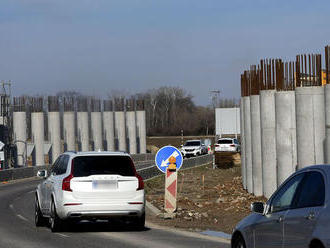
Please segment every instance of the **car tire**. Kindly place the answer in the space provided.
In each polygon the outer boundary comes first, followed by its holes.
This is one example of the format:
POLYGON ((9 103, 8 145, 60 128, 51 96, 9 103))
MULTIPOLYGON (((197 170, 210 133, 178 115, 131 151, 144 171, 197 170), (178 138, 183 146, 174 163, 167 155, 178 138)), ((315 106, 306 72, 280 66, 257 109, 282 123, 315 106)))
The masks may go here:
POLYGON ((144 230, 145 226, 145 213, 144 213, 139 217, 135 218, 133 221, 134 228, 138 230, 144 230))
POLYGON ((51 211, 49 220, 50 228, 52 232, 57 232, 61 231, 62 227, 62 222, 60 218, 58 216, 56 211, 56 207, 54 201, 55 200, 52 200, 51 207, 51 211))
POLYGON ((43 217, 40 207, 39 202, 37 195, 35 197, 35 226, 37 227, 44 226, 46 223, 46 219, 47 218, 43 217))
POLYGON ((233 241, 232 248, 246 248, 246 247, 243 237, 241 235, 237 235, 233 241))

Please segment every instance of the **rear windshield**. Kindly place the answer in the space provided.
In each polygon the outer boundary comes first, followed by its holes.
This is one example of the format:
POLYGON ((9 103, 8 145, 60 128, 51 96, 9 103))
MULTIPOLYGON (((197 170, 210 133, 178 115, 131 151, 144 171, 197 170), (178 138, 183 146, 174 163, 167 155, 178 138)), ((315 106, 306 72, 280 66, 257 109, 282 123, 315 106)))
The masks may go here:
POLYGON ((233 140, 225 139, 223 140, 218 140, 218 144, 232 144, 233 142, 233 140))
POLYGON ((74 158, 73 173, 73 177, 84 177, 92 175, 112 175, 131 176, 135 176, 135 172, 132 165, 133 163, 130 157, 124 156, 82 156, 74 158))
POLYGON ((186 142, 184 146, 200 146, 200 141, 188 141, 190 142, 186 142))

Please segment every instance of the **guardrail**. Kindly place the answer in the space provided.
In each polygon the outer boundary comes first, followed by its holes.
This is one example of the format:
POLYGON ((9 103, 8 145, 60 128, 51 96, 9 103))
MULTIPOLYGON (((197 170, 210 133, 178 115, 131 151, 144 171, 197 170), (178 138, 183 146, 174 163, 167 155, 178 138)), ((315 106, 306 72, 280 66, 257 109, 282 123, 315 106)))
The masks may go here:
MULTIPOLYGON (((147 179, 157 175, 162 174, 161 173, 156 166, 154 160, 156 154, 137 154, 132 156, 134 161, 138 172, 143 178, 143 179, 147 179)), ((48 169, 50 165, 46 165, 44 166, 38 166, 19 168, 12 169, 8 169, 0 171, 0 182, 8 181, 26 178, 35 177, 38 170, 48 169)), ((182 169, 188 168, 213 162, 213 155, 205 155, 203 156, 186 159, 185 158, 183 162, 182 169)))

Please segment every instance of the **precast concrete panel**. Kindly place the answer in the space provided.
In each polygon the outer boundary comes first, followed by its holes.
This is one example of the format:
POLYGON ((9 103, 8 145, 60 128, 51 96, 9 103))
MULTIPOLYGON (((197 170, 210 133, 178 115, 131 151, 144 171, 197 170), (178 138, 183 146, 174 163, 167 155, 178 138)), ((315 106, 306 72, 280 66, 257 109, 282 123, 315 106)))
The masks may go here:
POLYGON ((326 137, 325 156, 325 163, 329 164, 330 162, 330 85, 328 84, 326 85, 325 86, 325 119, 326 137))
POLYGON ((297 163, 296 146, 296 125, 295 102, 295 95, 294 91, 282 91, 275 93, 276 129, 276 143, 277 165, 277 186, 281 185, 291 174, 295 172, 295 168, 297 163))
POLYGON ((89 145, 89 137, 88 118, 88 112, 77 112, 77 124, 78 134, 78 138, 80 145, 80 150, 83 151, 88 151, 90 150, 89 145))
POLYGON ((27 149, 26 145, 27 137, 27 130, 26 113, 24 112, 13 112, 13 127, 14 141, 17 147, 17 161, 18 165, 22 166, 25 165, 26 161, 25 162, 26 154, 26 149, 27 149))
POLYGON ((115 151, 114 138, 114 121, 113 112, 111 111, 107 111, 103 112, 104 130, 105 139, 107 143, 107 150, 110 151, 115 151))
POLYGON ((261 90, 260 93, 260 109, 261 131, 262 167, 263 193, 265 197, 269 198, 276 189, 277 187, 277 179, 276 156, 276 131, 275 124, 276 126, 275 117, 275 90, 261 90))
POLYGON ((119 150, 122 151, 126 151, 126 136, 125 117, 125 112, 119 111, 117 112, 115 112, 115 128, 117 135, 119 150))
POLYGON ((243 188, 246 189, 247 185, 246 184, 246 175, 245 156, 245 139, 244 128, 245 130, 244 123, 244 99, 242 96, 241 100, 240 109, 240 118, 241 134, 240 138, 241 146, 241 171, 243 188))
POLYGON ((44 154, 44 117, 42 112, 34 112, 32 113, 31 114, 31 125, 32 137, 32 141, 35 145, 35 163, 34 165, 38 166, 45 165, 44 154))
POLYGON ((66 145, 66 151, 74 151, 76 150, 75 143, 75 123, 74 112, 70 111, 68 112, 64 112, 63 117, 64 138, 64 141, 66 145))
POLYGON ((94 149, 95 151, 104 149, 103 148, 102 129, 102 125, 101 112, 91 112, 91 118, 92 136, 94 144, 94 149))
POLYGON ((126 114, 126 118, 127 134, 129 142, 129 153, 132 154, 136 154, 137 152, 136 133, 136 116, 134 111, 127 111, 126 114))
POLYGON ((60 113, 58 112, 48 112, 48 125, 49 139, 51 143, 52 147, 51 148, 51 163, 55 162, 55 161, 61 153, 61 145, 60 126, 60 113))
POLYGON ((262 168, 261 142, 261 138, 260 115, 260 99, 259 95, 251 95, 250 98, 251 123, 251 132, 252 154, 252 160, 253 182, 253 191, 254 195, 258 196, 262 196, 263 194, 262 168))
POLYGON ((145 111, 136 111, 136 119, 137 131, 139 139, 139 153, 143 153, 142 154, 146 153, 146 116, 145 111))
POLYGON ((245 131, 244 129, 245 143, 245 160, 246 176, 246 180, 247 190, 249 193, 253 193, 253 178, 252 157, 252 151, 251 126, 251 122, 250 101, 250 97, 248 96, 243 98, 244 102, 244 125, 245 131))
POLYGON ((324 88, 321 86, 313 86, 311 87, 297 87, 295 91, 296 101, 296 117, 297 139, 297 158, 298 168, 303 168, 310 165, 320 164, 324 164, 324 154, 325 132, 325 109, 324 88))

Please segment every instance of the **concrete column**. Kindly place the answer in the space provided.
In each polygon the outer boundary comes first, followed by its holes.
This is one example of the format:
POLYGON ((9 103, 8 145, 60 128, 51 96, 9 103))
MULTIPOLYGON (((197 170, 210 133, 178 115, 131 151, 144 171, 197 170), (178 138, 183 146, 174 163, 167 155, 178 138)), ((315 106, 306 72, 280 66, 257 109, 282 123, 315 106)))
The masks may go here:
POLYGON ((25 142, 27 141, 27 129, 26 116, 26 112, 13 112, 13 128, 14 140, 17 147, 17 155, 18 155, 17 159, 17 163, 21 166, 26 165, 26 151, 27 147, 25 142))
POLYGON ((324 154, 325 132, 325 112, 324 89, 322 86, 315 86, 311 87, 297 87, 295 91, 296 101, 296 117, 297 139, 297 156, 298 168, 302 168, 311 165, 324 163, 324 154))
POLYGON ((115 151, 114 138, 114 123, 113 112, 111 111, 105 111, 103 113, 104 129, 105 139, 107 143, 107 150, 110 151, 115 151))
POLYGON ((43 112, 34 112, 32 113, 31 114, 31 125, 32 137, 32 141, 35 145, 35 163, 34 165, 38 166, 45 165, 44 154, 44 119, 43 112))
POLYGON ((136 111, 136 119, 137 131, 139 139, 139 153, 143 154, 146 153, 146 115, 144 110, 142 111, 136 111))
POLYGON ((260 115, 260 99, 259 95, 251 95, 250 98, 251 123, 251 127, 252 159, 253 182, 253 193, 257 196, 262 196, 263 194, 262 168, 262 164, 261 143, 261 138, 260 115))
POLYGON ((330 86, 328 83, 325 87, 325 119, 326 137, 325 156, 325 163, 329 164, 330 162, 330 86))
POLYGON ((276 121, 276 143, 277 165, 277 185, 279 186, 294 172, 297 163, 296 138, 296 124, 295 101, 295 95, 294 91, 283 91, 275 93, 275 99, 276 121))
POLYGON ((276 156, 276 147, 275 110, 275 90, 261 90, 260 93, 260 112, 261 128, 262 160, 262 164, 263 168, 262 172, 263 188, 263 192, 265 197, 269 198, 274 191, 276 190, 277 186, 277 179, 276 156))
POLYGON ((244 126, 245 146, 245 160, 246 176, 246 180, 247 190, 249 193, 253 193, 253 181, 252 154, 252 150, 251 145, 252 147, 251 130, 251 121, 250 102, 250 98, 250 96, 243 97, 244 105, 244 126))
POLYGON ((137 153, 136 134, 136 118, 135 111, 127 111, 126 114, 126 118, 127 134, 129 142, 129 153, 131 154, 135 154, 137 153))
POLYGON ((51 152, 51 163, 55 162, 55 161, 61 153, 61 144, 60 125, 60 113, 58 112, 48 112, 48 125, 49 139, 52 145, 51 152))
POLYGON ((89 145, 89 138, 88 119, 88 112, 77 112, 77 123, 78 135, 78 139, 80 144, 80 148, 78 148, 82 151, 88 151, 90 150, 89 145))
POLYGON ((103 148, 102 129, 102 125, 101 112, 91 112, 91 118, 92 136, 94 144, 94 149, 95 151, 104 149, 103 148))
POLYGON ((245 139, 244 128, 245 130, 244 123, 244 99, 242 96, 240 104, 240 127, 241 133, 240 133, 241 151, 241 171, 243 188, 246 189, 247 185, 246 184, 246 176, 245 157, 245 139))
POLYGON ((125 112, 121 111, 117 111, 119 112, 115 112, 115 129, 117 134, 118 142, 118 147, 120 151, 126 151, 126 139, 125 120, 125 112))
POLYGON ((74 116, 74 112, 72 111, 67 111, 69 112, 64 112, 63 117, 64 138, 65 145, 66 147, 66 151, 74 151, 76 150, 75 143, 75 133, 74 116))

